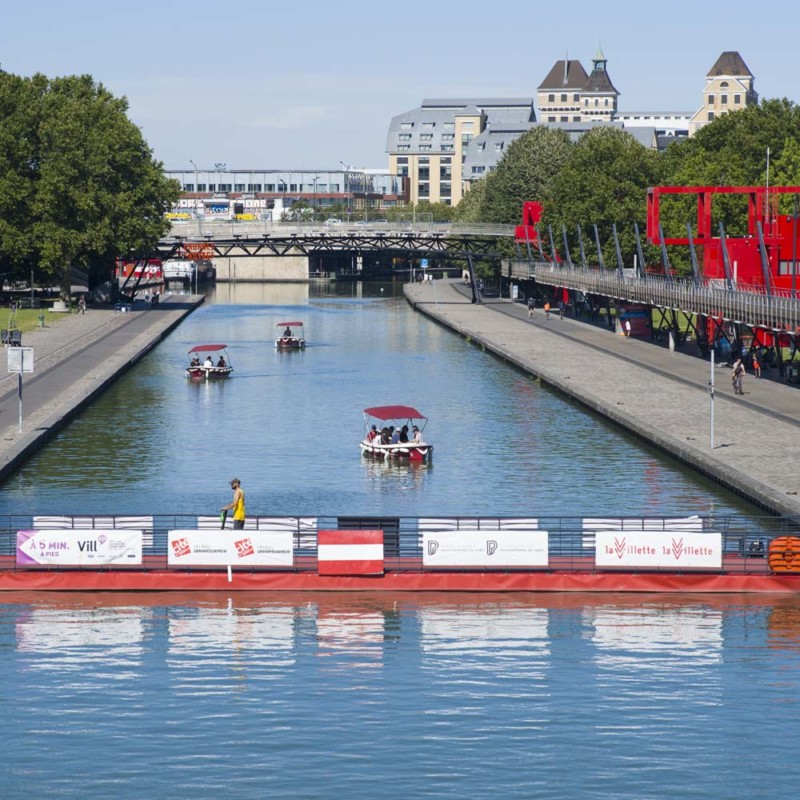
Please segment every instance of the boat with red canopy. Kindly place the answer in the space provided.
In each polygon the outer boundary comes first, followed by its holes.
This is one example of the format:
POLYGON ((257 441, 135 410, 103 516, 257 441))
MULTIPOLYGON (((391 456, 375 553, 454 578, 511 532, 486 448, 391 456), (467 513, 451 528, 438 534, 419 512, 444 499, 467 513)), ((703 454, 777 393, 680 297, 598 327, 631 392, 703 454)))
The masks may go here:
POLYGON ((276 348, 289 350, 296 349, 304 349, 305 345, 305 340, 303 337, 303 323, 299 321, 278 322, 277 327, 282 330, 282 334, 277 337, 275 344, 276 348))
POLYGON ((185 371, 186 377, 193 380, 209 380, 229 377, 233 370, 227 350, 227 344, 203 344, 191 348, 188 353, 190 361, 185 371))
POLYGON ((428 420, 424 415, 413 407, 402 405, 389 405, 364 409, 365 431, 364 437, 359 444, 362 454, 370 458, 405 460, 412 462, 429 462, 432 458, 433 445, 424 441, 423 432, 428 420))

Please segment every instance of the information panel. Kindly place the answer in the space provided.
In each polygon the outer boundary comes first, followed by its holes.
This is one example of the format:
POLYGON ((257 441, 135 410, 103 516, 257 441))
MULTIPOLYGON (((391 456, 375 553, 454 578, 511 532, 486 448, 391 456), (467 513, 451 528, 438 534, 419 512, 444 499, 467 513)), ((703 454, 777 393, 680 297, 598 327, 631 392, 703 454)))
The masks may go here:
POLYGON ((628 532, 596 531, 596 542, 595 561, 597 567, 642 567, 672 569, 688 569, 693 568, 722 569, 722 538, 720 533, 664 532, 628 532))
POLYGON ((473 566, 502 568, 507 566, 520 567, 548 567, 548 531, 540 530, 520 532, 516 531, 460 529, 448 531, 423 532, 423 564, 430 567, 473 566))
POLYGON ((290 530, 277 532, 234 530, 201 531, 194 529, 172 530, 168 532, 168 565, 173 566, 225 566, 232 565, 293 567, 293 534, 290 530))
POLYGON ((21 530, 17 532, 16 564, 20 566, 53 565, 66 566, 141 565, 143 532, 139 530, 98 529, 78 530, 39 529, 35 530, 21 530))

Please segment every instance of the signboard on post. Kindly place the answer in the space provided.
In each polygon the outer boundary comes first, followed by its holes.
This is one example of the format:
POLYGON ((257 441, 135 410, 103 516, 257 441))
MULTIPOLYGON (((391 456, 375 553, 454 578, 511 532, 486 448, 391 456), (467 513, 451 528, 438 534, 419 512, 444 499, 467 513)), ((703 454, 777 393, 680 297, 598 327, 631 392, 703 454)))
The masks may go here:
POLYGON ((420 261, 420 267, 425 270, 428 266, 428 259, 426 258, 421 258, 420 261))
POLYGON ((31 347, 7 347, 8 373, 32 373, 34 370, 34 349, 31 347))

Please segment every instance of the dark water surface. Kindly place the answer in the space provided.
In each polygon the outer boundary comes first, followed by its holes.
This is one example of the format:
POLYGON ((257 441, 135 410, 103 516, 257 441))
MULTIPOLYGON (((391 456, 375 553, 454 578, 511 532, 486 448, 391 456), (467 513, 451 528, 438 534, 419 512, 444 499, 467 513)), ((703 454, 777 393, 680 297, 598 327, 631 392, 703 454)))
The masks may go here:
POLYGON ((3 765, 0 769, 0 796, 7 800, 39 798, 352 798, 678 798, 795 798, 800 769, 793 756, 800 694, 800 606, 796 599, 559 595, 374 597, 362 596, 205 597, 172 595, 7 597, 0 609, 0 699, 3 711, 3 765))
POLYGON ((229 499, 228 481, 236 475, 243 481, 249 514, 324 515, 376 514, 423 515, 654 515, 751 511, 745 503, 587 413, 530 378, 414 312, 400 296, 400 286, 367 284, 326 287, 251 285, 220 286, 210 294, 208 302, 2 487, 0 513, 93 514, 213 513, 229 499), (357 443, 364 433, 362 409, 395 402, 415 406, 430 418, 425 437, 435 445, 433 466, 413 467, 370 462, 360 456, 357 443), (227 342, 235 371, 230 381, 207 384, 187 383, 183 371, 192 345, 227 342), (303 352, 277 352, 273 345, 278 322, 302 319, 308 346, 303 352))

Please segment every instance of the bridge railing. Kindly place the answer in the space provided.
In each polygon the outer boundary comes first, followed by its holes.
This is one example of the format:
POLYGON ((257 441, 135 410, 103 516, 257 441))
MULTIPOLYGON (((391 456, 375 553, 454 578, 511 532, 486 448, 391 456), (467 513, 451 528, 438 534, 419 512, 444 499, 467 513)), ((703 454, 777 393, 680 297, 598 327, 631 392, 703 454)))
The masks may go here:
POLYGON ((775 330, 796 331, 800 326, 800 300, 783 293, 767 295, 760 287, 737 287, 734 291, 714 285, 697 285, 693 282, 681 279, 667 280, 660 276, 635 277, 631 276, 620 276, 618 270, 584 269, 579 267, 547 262, 514 261, 509 263, 509 277, 519 279, 534 279, 540 283, 657 307, 674 309, 693 314, 700 314, 775 330))
POLYGON ((328 225, 322 222, 287 222, 255 221, 191 220, 172 225, 169 236, 191 239, 203 239, 274 236, 278 237, 326 234, 332 236, 373 235, 377 234, 396 235, 477 235, 497 237, 513 237, 515 226, 474 223, 450 223, 425 221, 411 222, 362 221, 344 222, 328 225))

